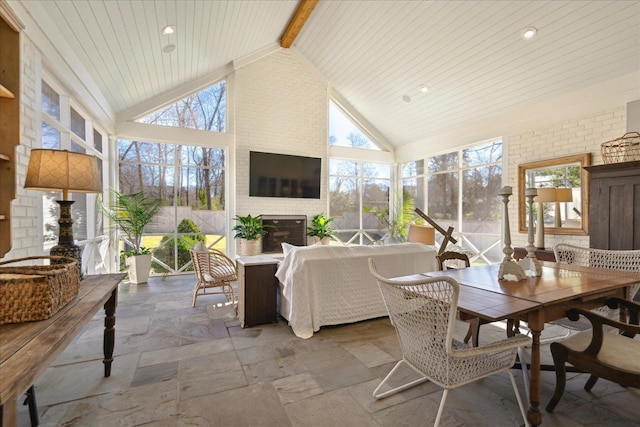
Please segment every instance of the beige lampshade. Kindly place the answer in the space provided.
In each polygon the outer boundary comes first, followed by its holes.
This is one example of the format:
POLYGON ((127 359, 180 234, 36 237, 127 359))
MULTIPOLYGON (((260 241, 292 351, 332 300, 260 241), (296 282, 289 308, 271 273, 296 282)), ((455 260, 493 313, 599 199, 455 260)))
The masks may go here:
POLYGON ((556 200, 556 189, 554 188, 537 188, 537 195, 534 199, 535 202, 547 203, 548 202, 555 202, 556 200))
POLYGON ((410 224, 407 240, 409 242, 422 243, 428 245, 435 245, 435 230, 433 227, 414 224, 410 224))
POLYGON ((41 149, 32 149, 25 181, 25 188, 48 191, 62 191, 66 200, 66 192, 87 193, 96 193, 102 191, 102 181, 98 164, 98 158, 90 155, 63 150, 41 149))
POLYGON ((572 202, 573 200, 572 189, 570 188, 556 188, 556 201, 559 202, 572 202))

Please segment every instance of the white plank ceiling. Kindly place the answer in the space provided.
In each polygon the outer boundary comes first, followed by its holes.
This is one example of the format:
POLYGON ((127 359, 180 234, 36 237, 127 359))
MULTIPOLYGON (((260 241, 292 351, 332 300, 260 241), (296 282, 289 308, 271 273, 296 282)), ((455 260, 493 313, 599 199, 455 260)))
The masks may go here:
MULTIPOLYGON (((502 113, 635 72, 640 71, 640 1, 379 1, 320 0, 293 46, 329 80, 333 88, 397 147, 502 113), (533 40, 525 41, 519 35, 526 26, 535 26, 539 32, 533 40), (426 95, 419 91, 421 84, 430 87, 426 95), (404 94, 412 98, 409 104, 402 100, 404 94)), ((231 0, 227 1, 149 0, 116 1, 112 0, 8 0, 20 3, 36 20, 48 17, 85 67, 115 112, 121 112, 218 70, 231 62, 278 42, 297 6, 297 0, 231 0), (177 32, 171 36, 160 35, 161 28, 168 24, 175 25, 177 32), (171 54, 162 53, 162 47, 171 43, 177 46, 171 54)))

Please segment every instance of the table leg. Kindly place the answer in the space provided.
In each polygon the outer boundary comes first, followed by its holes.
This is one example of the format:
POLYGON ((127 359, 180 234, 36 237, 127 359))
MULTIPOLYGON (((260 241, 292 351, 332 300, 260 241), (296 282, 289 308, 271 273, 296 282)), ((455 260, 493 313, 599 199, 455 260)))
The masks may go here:
POLYGON ((28 406, 30 417, 30 422, 32 427, 36 427, 39 425, 39 421, 35 391, 34 385, 30 385, 32 386, 27 390, 26 395, 25 403, 23 404, 28 404, 28 406))
POLYGON ((0 427, 13 427, 17 425, 17 399, 15 395, 12 395, 7 397, 6 401, 0 406, 0 427))
POLYGON ((103 361, 104 365, 104 376, 109 377, 111 373, 111 366, 113 359, 113 354, 115 342, 115 314, 117 303, 117 296, 118 286, 112 292, 110 297, 104 306, 105 314, 105 320, 104 325, 105 325, 103 341, 104 359, 103 361))
POLYGON ((527 415, 527 419, 531 425, 536 426, 541 425, 541 415, 539 406, 540 402, 541 387, 540 368, 540 340, 541 330, 531 328, 532 336, 531 358, 529 378, 530 382, 529 387, 529 407, 527 415))

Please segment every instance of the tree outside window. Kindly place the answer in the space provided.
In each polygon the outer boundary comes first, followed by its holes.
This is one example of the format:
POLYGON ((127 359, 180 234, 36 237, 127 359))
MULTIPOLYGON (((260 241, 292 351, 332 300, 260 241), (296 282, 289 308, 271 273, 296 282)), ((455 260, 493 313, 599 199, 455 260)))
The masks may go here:
POLYGON ((415 200, 415 206, 424 211, 445 230, 450 226, 454 228, 454 236, 459 239, 461 247, 472 254, 475 263, 491 263, 500 262, 502 256, 500 244, 501 208, 498 192, 502 182, 502 140, 495 140, 454 151, 437 155, 407 163, 402 168, 403 191, 411 195, 415 200))
MULTIPOLYGON (((145 230, 143 245, 153 250, 153 273, 173 273, 191 270, 189 251, 198 240, 218 249, 226 251, 226 206, 225 183, 226 151, 222 148, 159 143, 147 141, 119 140, 119 175, 120 191, 124 193, 140 192, 162 200, 163 207, 155 219, 145 230)), ((195 129, 214 132, 224 132, 226 128, 226 82, 219 82, 212 86, 158 110, 137 121, 150 124, 195 129)))

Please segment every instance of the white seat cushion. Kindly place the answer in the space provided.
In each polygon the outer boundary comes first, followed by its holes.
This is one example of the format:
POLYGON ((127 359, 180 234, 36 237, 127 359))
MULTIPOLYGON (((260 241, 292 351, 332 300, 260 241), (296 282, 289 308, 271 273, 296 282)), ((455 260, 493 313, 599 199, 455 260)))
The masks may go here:
MULTIPOLYGON (((634 339, 623 336, 616 333, 604 333, 602 347, 598 355, 598 360, 606 365, 617 367, 630 372, 640 373, 640 343, 640 339, 634 339)), ((571 336, 559 342, 574 351, 584 351, 588 346, 591 341, 592 331, 588 330, 571 336)))

